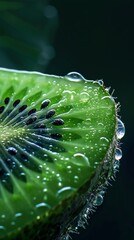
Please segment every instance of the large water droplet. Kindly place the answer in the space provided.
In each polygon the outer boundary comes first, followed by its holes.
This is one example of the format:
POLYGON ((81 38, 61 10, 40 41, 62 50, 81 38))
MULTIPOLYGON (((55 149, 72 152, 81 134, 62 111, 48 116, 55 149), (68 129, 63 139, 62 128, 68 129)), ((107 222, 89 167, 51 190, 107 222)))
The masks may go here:
POLYGON ((122 157, 122 153, 121 149, 117 148, 116 149, 115 154, 115 158, 116 160, 120 160, 122 157))
POLYGON ((109 141, 106 137, 102 137, 99 139, 105 143, 109 142, 109 141))
POLYGON ((78 82, 86 79, 79 73, 77 72, 71 72, 69 73, 65 76, 68 80, 76 82, 78 82))
POLYGON ((99 195, 98 193, 93 202, 94 207, 95 206, 100 206, 103 202, 103 194, 102 196, 99 192, 99 195))
POLYGON ((102 87, 104 84, 103 80, 101 79, 99 79, 98 82, 102 87))
POLYGON ((69 196, 72 192, 76 191, 76 189, 69 186, 65 187, 64 187, 60 189, 57 193, 57 196, 61 198, 64 198, 69 196))
POLYGON ((17 213, 16 212, 15 217, 20 217, 24 214, 20 213, 17 213))
POLYGON ((63 91, 64 97, 64 98, 68 100, 69 101, 73 101, 76 94, 76 92, 74 91, 65 90, 63 91))
POLYGON ((88 166, 89 168, 90 164, 88 157, 84 156, 86 155, 79 153, 77 153, 73 155, 74 157, 72 160, 73 163, 79 166, 88 166))
POLYGON ((5 230, 5 227, 1 225, 0 226, 0 230, 5 230))
POLYGON ((87 102, 89 99, 89 94, 86 92, 82 92, 81 94, 80 92, 80 97, 81 97, 80 101, 83 102, 87 102))
POLYGON ((42 208, 51 208, 49 207, 51 206, 46 203, 43 202, 36 204, 35 208, 36 206, 37 209, 42 208))
POLYGON ((123 123, 119 118, 117 121, 117 129, 116 134, 118 139, 124 138, 123 137, 125 134, 125 127, 123 123))

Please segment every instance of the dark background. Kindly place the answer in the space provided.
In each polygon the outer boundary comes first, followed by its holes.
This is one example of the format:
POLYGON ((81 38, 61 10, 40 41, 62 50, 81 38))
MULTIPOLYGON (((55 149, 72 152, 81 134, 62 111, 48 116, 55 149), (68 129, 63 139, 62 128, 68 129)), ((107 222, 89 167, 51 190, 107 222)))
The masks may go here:
POLYGON ((126 0, 77 0, 29 1, 24 1, 0 1, 0 66, 3 67, 28 70, 36 70, 51 74, 64 75, 72 71, 77 71, 84 75, 87 79, 103 79, 106 86, 110 86, 115 89, 114 94, 121 105, 120 115, 126 127, 126 134, 122 142, 123 157, 121 161, 120 171, 117 175, 117 179, 108 190, 103 203, 91 217, 86 230, 80 229, 80 235, 73 235, 73 240, 96 240, 100 239, 107 240, 134 240, 134 157, 133 134, 134 112, 134 102, 133 98, 134 84, 134 9, 134 1, 126 0))

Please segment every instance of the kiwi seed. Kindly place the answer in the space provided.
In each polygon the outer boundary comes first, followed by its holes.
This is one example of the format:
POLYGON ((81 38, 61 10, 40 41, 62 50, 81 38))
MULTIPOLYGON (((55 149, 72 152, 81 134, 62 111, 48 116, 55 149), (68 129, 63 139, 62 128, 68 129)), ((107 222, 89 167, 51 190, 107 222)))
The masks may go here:
POLYGON ((41 109, 43 109, 47 107, 49 105, 50 101, 49 99, 45 100, 44 100, 41 105, 41 109))
POLYGON ((10 99, 9 97, 6 97, 4 101, 5 104, 7 105, 9 103, 10 99))
POLYGON ((1 106, 0 109, 0 114, 4 111, 5 107, 3 106, 1 106))
POLYGON ((14 109, 20 102, 20 100, 18 99, 16 100, 15 101, 13 104, 14 109))

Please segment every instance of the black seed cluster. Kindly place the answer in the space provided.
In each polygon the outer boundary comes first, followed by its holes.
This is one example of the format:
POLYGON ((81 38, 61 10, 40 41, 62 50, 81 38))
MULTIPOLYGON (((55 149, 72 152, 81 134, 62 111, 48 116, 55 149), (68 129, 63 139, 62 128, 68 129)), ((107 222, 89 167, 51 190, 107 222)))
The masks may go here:
POLYGON ((0 145, 0 156, 2 156, 3 165, 0 161, 0 182, 11 194, 13 191, 13 184, 11 175, 13 175, 20 180, 24 182, 27 182, 27 177, 23 167, 24 166, 32 171, 40 173, 42 172, 42 170, 38 163, 34 160, 37 158, 43 161, 49 162, 53 162, 53 158, 46 153, 44 156, 44 149, 54 152, 58 152, 57 153, 66 151, 64 147, 62 146, 60 142, 62 138, 62 134, 58 132, 61 127, 64 123, 63 119, 59 118, 56 118, 56 110, 49 107, 50 101, 48 98, 41 103, 39 112, 36 108, 31 108, 29 111, 29 107, 25 104, 22 105, 20 99, 16 99, 12 104, 8 106, 3 105, 8 105, 12 100, 8 97, 4 98, 4 103, 0 108, 0 114, 4 112, 4 114, 0 116, 0 118, 4 116, 8 116, 9 120, 12 120, 12 127, 17 120, 22 122, 21 126, 25 126, 29 130, 25 135, 20 138, 11 141, 10 143, 8 142, 4 144, 5 151, 0 145), (13 123, 14 117, 16 117, 14 122, 13 123), (18 119, 16 118, 18 114, 18 119))
MULTIPOLYGON (((29 116, 30 117, 26 119, 25 124, 28 125, 32 124, 38 120, 38 125, 35 125, 35 128, 47 128, 46 123, 45 125, 42 121, 41 123, 39 122, 43 119, 48 119, 48 120, 54 117, 55 113, 56 113, 55 109, 49 109, 43 117, 44 118, 40 117, 37 118, 36 112, 37 112, 36 108, 33 108, 27 112, 27 116, 29 116)), ((18 112, 23 114, 24 109, 25 110, 29 107, 25 104, 21 106, 21 101, 20 99, 16 99, 12 104, 13 108, 16 108, 19 104, 19 108, 17 108, 17 110, 18 112)), ((54 126, 61 126, 65 123, 64 122, 63 120, 59 118, 54 118, 56 119, 52 119, 51 124, 54 126)), ((48 98, 41 103, 40 109, 43 110, 48 107, 49 103, 50 105, 50 101, 48 98)), ((17 115, 18 114, 14 112, 14 116, 10 113, 12 113, 13 109, 7 109, 6 111, 6 115, 7 115, 11 114, 11 116, 12 118, 17 115)), ((10 98, 8 97, 7 96, 4 100, 4 102, 6 105, 10 102, 10 98)), ((0 106, 0 114, 5 110, 5 106, 0 106)), ((19 118, 25 120, 26 116, 26 114, 23 118, 23 115, 19 118)))

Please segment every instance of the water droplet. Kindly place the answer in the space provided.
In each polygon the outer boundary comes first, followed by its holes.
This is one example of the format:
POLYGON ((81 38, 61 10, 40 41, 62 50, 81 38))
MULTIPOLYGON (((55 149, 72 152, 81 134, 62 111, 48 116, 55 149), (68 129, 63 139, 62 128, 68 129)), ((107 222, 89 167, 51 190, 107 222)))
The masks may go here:
POLYGON ((80 101, 83 102, 87 102, 89 99, 89 94, 87 92, 83 92, 81 93, 80 94, 81 98, 80 101))
POLYGON ((69 164, 69 166, 67 166, 67 169, 71 169, 72 168, 69 164))
POLYGON ((120 160, 122 157, 122 153, 121 149, 117 148, 116 149, 115 154, 115 158, 116 160, 120 160))
POLYGON ((125 127, 123 123, 119 118, 117 121, 117 129, 116 134, 118 139, 122 139, 125 134, 125 127))
POLYGON ((60 183, 59 181, 58 186, 61 187, 62 185, 61 181, 60 183))
POLYGON ((5 230, 5 227, 0 225, 0 230, 5 230))
POLYGON ((100 206, 103 202, 103 197, 100 193, 98 194, 97 195, 94 200, 93 203, 94 206, 100 206))
POLYGON ((17 213, 16 212, 15 217, 19 217, 23 215, 22 213, 17 213))
POLYGON ((47 208, 51 208, 49 207, 51 206, 43 202, 40 203, 35 205, 37 206, 34 206, 38 209, 39 208, 43 208, 41 207, 45 208, 43 207, 47 208))
POLYGON ((98 79, 98 83, 102 86, 104 85, 104 83, 102 79, 100 79, 99 81, 98 79))
POLYGON ((66 197, 76 190, 76 189, 69 186, 65 187, 64 187, 57 192, 57 196, 61 198, 65 198, 66 197))
POLYGON ((115 102, 113 97, 111 96, 104 96, 100 99, 102 100, 109 99, 111 101, 115 102))
POLYGON ((78 183, 79 179, 79 177, 78 176, 74 176, 74 183, 78 183))
POLYGON ((69 73, 65 76, 68 80, 76 82, 78 82, 82 80, 86 80, 85 79, 80 73, 76 72, 71 72, 69 73))
POLYGON ((11 221, 11 225, 15 226, 13 225, 17 224, 13 221, 12 223, 11 221))
POLYGON ((105 142, 109 142, 109 140, 105 137, 101 137, 100 140, 105 142))
POLYGON ((88 166, 89 168, 90 164, 88 157, 87 158, 84 154, 78 153, 77 153, 73 155, 74 157, 72 160, 74 164, 75 164, 79 166, 88 166))
POLYGON ((110 87, 106 87, 105 89, 108 93, 110 91, 110 87))

